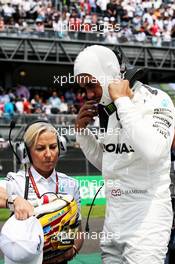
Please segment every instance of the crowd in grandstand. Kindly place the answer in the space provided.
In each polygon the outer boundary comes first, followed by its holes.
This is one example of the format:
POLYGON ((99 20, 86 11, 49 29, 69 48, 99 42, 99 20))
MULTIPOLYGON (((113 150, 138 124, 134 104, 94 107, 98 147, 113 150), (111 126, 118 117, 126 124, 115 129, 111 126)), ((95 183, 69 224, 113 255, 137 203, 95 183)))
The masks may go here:
POLYGON ((54 114, 76 114, 84 102, 85 98, 85 94, 81 91, 73 92, 71 89, 66 91, 63 95, 59 95, 56 90, 51 90, 50 94, 46 97, 43 96, 42 93, 35 93, 34 96, 31 96, 29 89, 25 86, 18 84, 16 88, 6 91, 0 87, 0 117, 4 118, 8 121, 16 115, 25 114, 47 114, 45 115, 54 114))
POLYGON ((144 42, 149 39, 151 39, 152 44, 156 46, 175 44, 172 40, 175 36, 175 4, 173 0, 157 0, 153 1, 145 0, 61 0, 63 1, 55 0, 0 0, 0 29, 1 33, 6 31, 9 28, 13 28, 14 32, 33 34, 40 36, 52 36, 64 39, 86 39, 93 40, 98 39, 106 42, 113 43, 131 41, 144 42))

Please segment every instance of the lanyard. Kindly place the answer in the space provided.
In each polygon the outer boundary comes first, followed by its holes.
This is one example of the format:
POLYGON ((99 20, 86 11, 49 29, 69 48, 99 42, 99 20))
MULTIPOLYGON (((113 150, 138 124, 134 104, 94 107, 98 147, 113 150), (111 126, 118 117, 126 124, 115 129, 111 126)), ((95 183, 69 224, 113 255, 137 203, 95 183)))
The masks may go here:
MULTIPOLYGON (((41 197, 38 189, 33 176, 31 172, 30 167, 28 171, 29 175, 29 179, 30 179, 34 190, 38 198, 40 199, 41 197)), ((58 192, 58 176, 56 172, 56 195, 58 192)))

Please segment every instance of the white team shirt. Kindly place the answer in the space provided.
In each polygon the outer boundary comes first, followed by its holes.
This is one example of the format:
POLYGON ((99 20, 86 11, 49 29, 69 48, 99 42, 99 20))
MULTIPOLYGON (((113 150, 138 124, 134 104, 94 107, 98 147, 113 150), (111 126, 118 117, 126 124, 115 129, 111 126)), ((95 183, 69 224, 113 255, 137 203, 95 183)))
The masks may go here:
MULTIPOLYGON (((31 172, 39 192, 39 193, 41 197, 44 193, 51 192, 56 192, 56 173, 58 176, 58 193, 61 194, 68 194, 73 196, 77 203, 79 210, 79 214, 80 212, 80 195, 78 181, 70 177, 65 174, 59 172, 53 171, 51 175, 47 179, 45 178, 36 171, 32 165, 31 170, 31 172)), ((0 187, 1 187, 5 188, 9 196, 10 195, 17 195, 23 197, 24 197, 24 194, 26 178, 25 171, 21 170, 20 169, 17 173, 11 172, 8 173, 5 179, 0 181, 0 187)), ((28 200, 31 201, 37 199, 37 196, 30 180, 29 179, 28 200)), ((28 171, 27 174, 28 176, 28 171)))

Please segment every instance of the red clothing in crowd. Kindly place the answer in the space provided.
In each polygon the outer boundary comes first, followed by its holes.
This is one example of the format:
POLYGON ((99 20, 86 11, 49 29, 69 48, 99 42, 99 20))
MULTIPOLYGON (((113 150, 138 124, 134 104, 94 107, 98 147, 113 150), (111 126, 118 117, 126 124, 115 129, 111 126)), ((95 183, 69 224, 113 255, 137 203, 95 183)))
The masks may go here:
POLYGON ((26 99, 24 99, 23 104, 24 109, 24 113, 31 113, 31 107, 30 102, 26 99))
POLYGON ((72 17, 71 19, 70 17, 69 24, 69 29, 72 31, 80 31, 81 19, 76 17, 77 18, 72 17))

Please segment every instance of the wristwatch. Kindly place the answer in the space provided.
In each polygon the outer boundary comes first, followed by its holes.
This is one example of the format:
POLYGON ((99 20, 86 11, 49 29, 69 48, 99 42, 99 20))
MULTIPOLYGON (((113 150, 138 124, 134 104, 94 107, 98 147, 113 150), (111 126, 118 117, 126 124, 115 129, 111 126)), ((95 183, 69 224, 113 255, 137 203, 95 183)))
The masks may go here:
POLYGON ((14 211, 14 202, 17 197, 17 195, 12 195, 8 196, 8 198, 6 202, 7 208, 11 209, 10 210, 10 211, 14 211))

